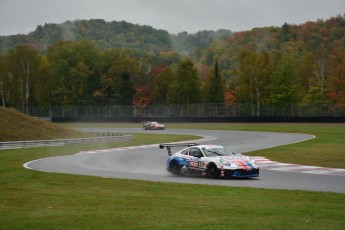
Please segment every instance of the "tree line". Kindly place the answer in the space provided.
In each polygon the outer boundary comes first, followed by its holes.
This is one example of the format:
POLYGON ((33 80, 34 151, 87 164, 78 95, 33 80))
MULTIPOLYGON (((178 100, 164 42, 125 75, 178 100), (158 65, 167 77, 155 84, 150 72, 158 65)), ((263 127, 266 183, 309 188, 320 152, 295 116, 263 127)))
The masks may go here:
POLYGON ((26 35, 21 34, 8 36, 0 36, 0 52, 15 48, 18 45, 29 45, 40 51, 45 51, 47 47, 58 41, 77 41, 83 39, 91 40, 95 42, 98 48, 101 50, 116 48, 124 48, 139 49, 148 52, 164 51, 175 50, 180 53, 188 54, 196 50, 201 50, 207 47, 213 42, 217 41, 222 38, 230 36, 232 32, 228 30, 209 31, 205 30, 192 34, 185 32, 178 33, 177 35, 171 34, 164 30, 155 29, 150 26, 134 24, 123 21, 115 21, 107 22, 102 19, 91 19, 89 20, 82 20, 68 21, 59 24, 47 23, 37 26, 36 30, 26 35))
POLYGON ((344 17, 339 16, 326 21, 308 22, 298 26, 285 24, 281 27, 257 28, 250 31, 235 33, 202 49, 197 49, 188 55, 183 55, 173 50, 156 50, 148 51, 132 48, 118 48, 100 49, 97 42, 87 39, 72 41, 58 41, 48 46, 45 52, 30 45, 19 45, 0 54, 0 87, 1 105, 8 107, 21 107, 23 111, 30 106, 53 107, 51 106, 120 105, 132 105, 138 108, 156 104, 175 104, 180 105, 198 103, 222 103, 230 106, 234 103, 246 103, 253 116, 260 116, 262 105, 271 104, 276 110, 291 105, 315 104, 321 107, 325 105, 334 115, 338 109, 344 110, 345 104, 345 22, 344 17))
MULTIPOLYGON (((163 104, 171 103, 182 104, 198 103, 204 100, 211 101, 215 97, 211 84, 219 83, 217 94, 224 94, 224 80, 220 78, 218 70, 207 75, 207 81, 204 85, 200 79, 199 73, 193 61, 189 58, 183 58, 174 52, 170 53, 158 53, 153 55, 122 49, 113 49, 100 51, 92 41, 85 40, 70 42, 58 42, 48 47, 46 54, 42 54, 30 46, 18 46, 14 49, 4 52, 0 57, 0 93, 2 107, 18 107, 27 108, 31 106, 40 106, 44 107, 72 105, 111 105, 115 104, 126 105, 135 105, 139 106, 158 103, 163 104), (211 81, 215 72, 217 81, 211 81)), ((218 102, 223 102, 223 95, 220 95, 221 100, 218 102)))
POLYGON ((315 104, 320 108, 326 106, 330 113, 336 114, 338 110, 344 111, 345 103, 345 15, 324 20, 318 20, 314 22, 307 22, 300 25, 292 25, 285 23, 280 27, 255 28, 249 31, 238 32, 227 38, 212 44, 200 53, 194 54, 201 66, 209 66, 213 61, 214 57, 218 57, 220 73, 227 81, 229 89, 233 90, 237 102, 250 104, 252 115, 260 115, 260 109, 262 104, 269 104, 278 109, 285 106, 296 104, 300 105, 315 104))

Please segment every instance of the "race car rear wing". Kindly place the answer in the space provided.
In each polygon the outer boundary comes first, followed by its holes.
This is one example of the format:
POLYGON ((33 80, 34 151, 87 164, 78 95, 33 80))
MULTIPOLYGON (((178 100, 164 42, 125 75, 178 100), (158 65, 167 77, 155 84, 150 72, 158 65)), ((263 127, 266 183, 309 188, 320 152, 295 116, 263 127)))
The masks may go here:
POLYGON ((199 145, 196 143, 178 143, 174 144, 160 144, 159 147, 160 148, 162 149, 167 148, 168 154, 170 156, 172 155, 171 148, 174 147, 189 147, 199 145))

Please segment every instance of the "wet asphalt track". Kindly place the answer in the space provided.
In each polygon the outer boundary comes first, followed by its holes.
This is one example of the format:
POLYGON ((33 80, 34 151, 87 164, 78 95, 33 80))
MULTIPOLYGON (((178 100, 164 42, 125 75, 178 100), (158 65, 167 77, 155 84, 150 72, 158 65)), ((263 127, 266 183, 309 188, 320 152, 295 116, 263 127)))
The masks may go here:
MULTIPOLYGON (((321 191, 345 193, 345 176, 306 174, 291 172, 272 171, 261 169, 260 173, 260 177, 248 179, 212 179, 201 177, 183 177, 173 176, 165 170, 166 160, 168 156, 166 150, 160 149, 155 145, 129 148, 115 149, 100 151, 90 151, 73 155, 41 159, 27 163, 25 167, 36 170, 52 172, 96 176, 108 178, 117 178, 178 183, 201 184, 241 187, 270 188, 277 189, 321 191)), ((200 130, 193 130, 187 129, 183 130, 171 129, 156 131, 145 131, 141 129, 98 128, 78 129, 89 132, 112 132, 121 133, 125 132, 134 133, 147 133, 182 134, 197 135, 205 137, 202 143, 209 144, 220 144, 237 153, 244 153, 250 151, 278 146, 310 139, 313 136, 302 134, 294 134, 262 132, 226 131, 200 130)))

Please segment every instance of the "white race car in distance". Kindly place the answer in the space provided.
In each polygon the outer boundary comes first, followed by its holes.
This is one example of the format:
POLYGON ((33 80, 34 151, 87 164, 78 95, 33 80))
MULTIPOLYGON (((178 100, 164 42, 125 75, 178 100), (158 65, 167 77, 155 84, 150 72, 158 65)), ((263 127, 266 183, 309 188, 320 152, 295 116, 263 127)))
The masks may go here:
POLYGON ((163 130, 165 129, 165 125, 163 124, 158 123, 158 122, 151 121, 149 122, 144 122, 143 127, 144 130, 163 130))
POLYGON ((213 178, 234 178, 259 177, 259 166, 249 157, 228 151, 222 145, 200 145, 193 143, 187 143, 183 144, 160 144, 160 148, 167 148, 169 156, 166 168, 172 175, 198 175, 207 176, 213 178), (172 155, 171 150, 172 147, 187 147, 172 155))

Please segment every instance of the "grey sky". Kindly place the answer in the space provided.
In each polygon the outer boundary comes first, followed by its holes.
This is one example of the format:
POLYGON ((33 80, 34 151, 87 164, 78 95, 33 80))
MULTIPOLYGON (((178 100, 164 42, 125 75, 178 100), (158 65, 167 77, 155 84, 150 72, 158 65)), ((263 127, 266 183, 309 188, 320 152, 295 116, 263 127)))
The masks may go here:
POLYGON ((46 23, 61 23, 68 20, 85 19, 104 19, 107 21, 125 21, 136 24, 145 25, 149 25, 157 29, 161 29, 166 30, 171 33, 177 33, 185 31, 192 33, 202 30, 209 30, 228 29, 234 31, 250 30, 255 27, 276 26, 280 26, 286 22, 290 24, 299 24, 309 21, 314 21, 318 19, 325 19, 345 13, 345 0, 0 0, 0 35, 25 34, 35 30, 37 25, 43 25, 46 23))

